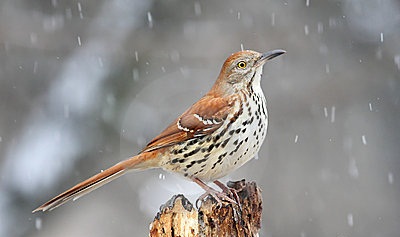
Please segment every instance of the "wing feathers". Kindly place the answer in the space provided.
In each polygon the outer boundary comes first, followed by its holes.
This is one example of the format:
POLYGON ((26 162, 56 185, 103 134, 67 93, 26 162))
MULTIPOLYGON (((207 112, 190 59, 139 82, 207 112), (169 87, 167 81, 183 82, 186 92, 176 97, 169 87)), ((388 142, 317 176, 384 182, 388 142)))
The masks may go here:
POLYGON ((209 134, 218 129, 223 123, 232 108, 232 102, 226 98, 214 97, 210 95, 206 95, 196 103, 193 105, 164 130, 161 134, 154 138, 146 147, 143 151, 150 151, 164 147, 170 146, 190 139, 194 137, 197 137, 209 134))

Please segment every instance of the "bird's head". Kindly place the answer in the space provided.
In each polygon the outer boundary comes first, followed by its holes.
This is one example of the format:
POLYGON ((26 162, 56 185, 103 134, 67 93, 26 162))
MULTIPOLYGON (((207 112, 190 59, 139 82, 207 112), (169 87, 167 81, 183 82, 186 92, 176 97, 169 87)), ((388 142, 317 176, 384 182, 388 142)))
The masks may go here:
POLYGON ((258 83, 261 76, 262 71, 262 67, 267 61, 285 53, 286 51, 279 49, 264 53, 260 53, 255 51, 250 50, 240 51, 233 54, 227 58, 223 65, 219 76, 217 81, 214 86, 218 91, 229 94, 237 92, 239 90, 247 88, 254 83, 258 83))

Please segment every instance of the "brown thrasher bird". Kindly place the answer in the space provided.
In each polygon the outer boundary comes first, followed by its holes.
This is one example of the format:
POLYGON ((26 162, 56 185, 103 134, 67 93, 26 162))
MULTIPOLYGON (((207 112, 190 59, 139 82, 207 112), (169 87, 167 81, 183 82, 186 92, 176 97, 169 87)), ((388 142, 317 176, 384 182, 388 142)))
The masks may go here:
POLYGON ((224 63, 217 80, 209 92, 187 110, 160 134, 156 137, 137 155, 119 163, 102 172, 97 174, 55 197, 33 211, 44 211, 51 210, 63 204, 71 199, 76 199, 123 175, 130 170, 141 170, 153 168, 160 168, 180 174, 192 180, 201 186, 206 191, 205 195, 210 194, 219 202, 219 198, 229 199, 225 193, 216 191, 203 182, 213 182, 227 192, 227 188, 217 180, 237 169, 256 155, 267 133, 268 119, 266 101, 260 85, 263 65, 269 60, 283 54, 285 50, 274 50, 263 54, 253 51, 247 50, 232 54, 224 63))

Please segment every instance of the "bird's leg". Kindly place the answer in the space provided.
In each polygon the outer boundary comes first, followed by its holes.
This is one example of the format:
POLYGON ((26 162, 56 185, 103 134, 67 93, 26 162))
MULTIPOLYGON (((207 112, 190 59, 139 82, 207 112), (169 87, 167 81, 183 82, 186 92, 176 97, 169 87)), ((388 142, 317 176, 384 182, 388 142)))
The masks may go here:
POLYGON ((198 207, 198 201, 204 200, 208 195, 211 195, 213 197, 220 207, 222 206, 222 200, 229 201, 227 202, 233 203, 237 203, 232 199, 224 192, 220 192, 210 187, 198 178, 192 178, 192 180, 205 190, 205 193, 200 196, 196 201, 196 207, 198 207))

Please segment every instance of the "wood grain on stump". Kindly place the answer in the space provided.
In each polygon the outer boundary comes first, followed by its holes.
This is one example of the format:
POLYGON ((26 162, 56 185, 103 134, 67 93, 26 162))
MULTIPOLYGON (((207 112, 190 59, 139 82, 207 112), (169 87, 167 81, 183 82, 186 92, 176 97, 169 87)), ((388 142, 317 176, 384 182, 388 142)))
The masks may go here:
POLYGON ((240 206, 227 202, 223 202, 221 206, 211 197, 207 198, 201 205, 198 210, 181 194, 173 196, 168 202, 161 207, 150 227, 150 236, 155 237, 173 237, 212 236, 257 236, 261 226, 262 204, 261 190, 257 186, 255 182, 246 182, 242 180, 235 182, 228 182, 228 187, 236 190, 240 202, 240 206))

